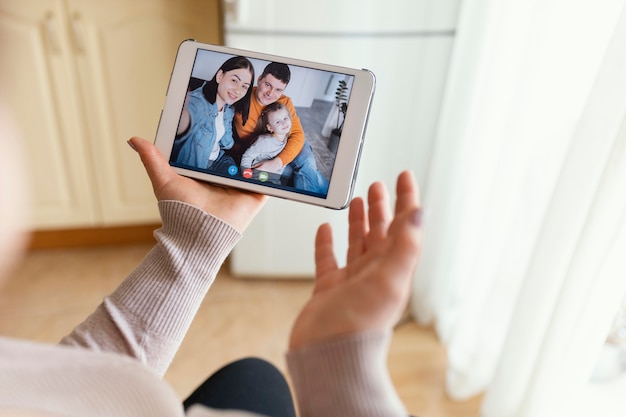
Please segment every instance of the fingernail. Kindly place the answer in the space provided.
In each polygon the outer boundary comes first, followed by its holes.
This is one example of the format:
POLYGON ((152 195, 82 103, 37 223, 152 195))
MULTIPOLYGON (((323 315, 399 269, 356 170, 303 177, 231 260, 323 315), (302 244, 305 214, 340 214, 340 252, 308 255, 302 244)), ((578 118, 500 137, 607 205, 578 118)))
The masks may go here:
POLYGON ((134 145, 131 140, 128 140, 127 142, 130 147, 135 151, 137 152, 137 150, 135 146, 134 145))
POLYGON ((409 220, 413 226, 417 227, 421 227, 422 223, 422 210, 419 208, 413 211, 409 217, 409 220))

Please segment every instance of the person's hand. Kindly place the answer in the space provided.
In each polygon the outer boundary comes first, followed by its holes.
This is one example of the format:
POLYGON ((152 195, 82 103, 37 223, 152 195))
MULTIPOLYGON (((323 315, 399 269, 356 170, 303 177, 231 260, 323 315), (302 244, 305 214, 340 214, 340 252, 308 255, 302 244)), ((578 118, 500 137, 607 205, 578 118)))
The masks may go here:
POLYGON ((339 269, 333 250, 332 232, 329 224, 320 225, 315 242, 315 259, 316 273, 313 294, 295 321, 290 338, 290 348, 296 348, 329 340, 338 336, 370 330, 381 330, 391 328, 400 318, 408 301, 412 276, 417 264, 421 248, 421 212, 417 184, 412 174, 407 171, 400 174, 397 181, 395 215, 391 213, 388 193, 382 183, 375 183, 369 188, 368 199, 369 208, 367 216, 362 198, 352 199, 349 210, 349 228, 347 262, 345 267, 339 269))
POLYGON ((282 161, 278 156, 270 160, 264 161, 253 166, 252 168, 263 171, 273 173, 280 173, 283 167, 282 161))
POLYGON ((167 162, 161 153, 151 142, 134 136, 128 142, 130 146, 138 152, 152 184, 157 200, 177 200, 200 208, 210 214, 217 217, 231 225, 240 232, 244 231, 247 226, 262 207, 267 198, 263 195, 215 186, 178 175, 167 162))

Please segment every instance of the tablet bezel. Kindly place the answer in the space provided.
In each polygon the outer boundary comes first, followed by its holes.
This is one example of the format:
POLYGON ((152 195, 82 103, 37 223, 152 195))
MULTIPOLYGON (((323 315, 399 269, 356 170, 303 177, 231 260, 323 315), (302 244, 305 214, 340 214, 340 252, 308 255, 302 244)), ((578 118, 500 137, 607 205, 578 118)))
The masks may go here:
MULTIPOLYGON (((311 195, 292 189, 277 188, 259 183, 246 181, 174 166, 174 170, 181 175, 224 186, 246 190, 334 209, 344 209, 351 199, 356 178, 365 133, 375 86, 375 76, 371 71, 363 69, 355 69, 238 49, 202 43, 191 40, 183 41, 178 50, 156 136, 155 144, 169 162, 183 105, 197 54, 198 49, 233 55, 238 55, 270 62, 274 61, 296 66, 349 75, 354 77, 342 133, 336 154, 326 198, 311 195)), ((256 85, 256 78, 252 83, 256 85)))

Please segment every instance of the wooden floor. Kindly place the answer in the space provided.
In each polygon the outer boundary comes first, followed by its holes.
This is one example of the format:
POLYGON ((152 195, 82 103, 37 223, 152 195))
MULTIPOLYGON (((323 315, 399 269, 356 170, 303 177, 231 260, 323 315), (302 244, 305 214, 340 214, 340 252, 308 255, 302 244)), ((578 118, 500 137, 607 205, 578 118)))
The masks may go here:
MULTIPOLYGON (((311 291, 311 282, 306 280, 243 280, 231 277, 225 267, 210 292, 166 377, 182 398, 212 372, 230 360, 252 355, 263 357, 285 370, 283 358, 288 333, 292 320, 311 291)), ((114 289, 150 248, 147 244, 99 248, 40 250, 30 253, 13 277, 0 292, 0 334, 46 342, 56 342, 94 309, 104 295, 114 289)), ((421 417, 462 417, 479 416, 480 397, 464 402, 453 402, 446 397, 444 389, 445 353, 432 331, 409 321, 396 329, 390 353, 389 365, 394 382, 409 411, 421 417)))

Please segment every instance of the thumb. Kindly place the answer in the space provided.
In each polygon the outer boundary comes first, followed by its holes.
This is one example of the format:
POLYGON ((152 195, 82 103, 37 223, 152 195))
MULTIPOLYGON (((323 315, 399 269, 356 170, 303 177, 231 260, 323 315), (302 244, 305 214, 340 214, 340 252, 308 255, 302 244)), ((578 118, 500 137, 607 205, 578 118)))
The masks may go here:
POLYGON ((133 137, 127 143, 138 153, 145 168, 154 190, 158 190, 171 180, 177 175, 169 165, 159 150, 148 140, 137 137, 133 137))

